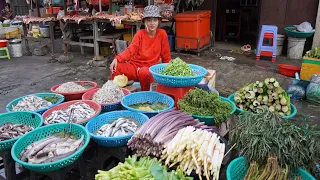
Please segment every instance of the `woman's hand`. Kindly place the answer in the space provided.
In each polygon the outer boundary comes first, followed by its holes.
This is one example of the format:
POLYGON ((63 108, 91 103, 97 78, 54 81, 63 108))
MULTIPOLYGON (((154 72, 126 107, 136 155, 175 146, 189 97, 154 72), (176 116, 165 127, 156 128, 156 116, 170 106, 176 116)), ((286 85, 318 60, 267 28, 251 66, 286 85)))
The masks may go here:
POLYGON ((111 73, 113 73, 117 70, 116 69, 118 63, 117 59, 114 59, 110 65, 110 69, 111 73))

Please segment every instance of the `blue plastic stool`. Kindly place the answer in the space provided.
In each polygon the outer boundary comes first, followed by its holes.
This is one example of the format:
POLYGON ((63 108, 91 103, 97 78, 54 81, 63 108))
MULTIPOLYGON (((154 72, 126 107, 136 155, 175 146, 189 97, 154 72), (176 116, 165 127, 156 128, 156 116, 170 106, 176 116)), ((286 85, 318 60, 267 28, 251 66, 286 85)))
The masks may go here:
POLYGON ((260 60, 260 56, 267 56, 272 57, 272 62, 274 62, 276 61, 277 43, 277 30, 278 30, 277 26, 269 25, 262 25, 258 44, 257 49, 256 56, 256 60, 260 60), (272 39, 272 41, 271 45, 269 44, 270 45, 263 44, 263 42, 265 38, 272 39))
POLYGON ((10 54, 8 48, 9 47, 2 47, 1 49, 0 47, 0 51, 4 51, 5 54, 3 56, 1 53, 0 58, 6 58, 10 59, 10 54))

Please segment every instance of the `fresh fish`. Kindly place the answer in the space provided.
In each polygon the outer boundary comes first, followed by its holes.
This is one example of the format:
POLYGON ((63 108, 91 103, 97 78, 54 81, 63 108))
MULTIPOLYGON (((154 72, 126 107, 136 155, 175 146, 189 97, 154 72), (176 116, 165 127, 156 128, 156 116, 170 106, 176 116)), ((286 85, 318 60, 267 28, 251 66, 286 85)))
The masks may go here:
POLYGON ((25 148, 21 153, 19 157, 21 160, 34 164, 39 164, 49 162, 53 162, 63 158, 69 156, 77 151, 83 145, 84 137, 83 135, 78 139, 75 140, 69 137, 64 138, 59 136, 53 135, 33 143, 25 148))
POLYGON ((90 118, 95 112, 96 111, 87 104, 83 102, 79 102, 74 104, 73 104, 70 106, 65 110, 58 110, 54 111, 49 115, 45 118, 45 121, 50 124, 66 122, 69 120, 69 117, 71 113, 71 109, 74 109, 73 114, 71 120, 72 122, 76 123, 80 122, 85 119, 90 118))
POLYGON ((34 128, 31 126, 24 124, 19 124, 5 123, 0 125, 0 141, 8 140, 14 138, 18 137, 27 133, 28 132, 33 130, 34 128))
POLYGON ((11 111, 35 111, 41 109, 46 108, 52 105, 52 103, 40 97, 31 95, 29 96, 27 96, 21 99, 16 105, 12 105, 12 107, 11 111))
POLYGON ((86 90, 86 88, 76 83, 72 82, 67 82, 62 84, 54 91, 59 92, 74 92, 86 90))
POLYGON ((124 94, 123 92, 113 81, 109 80, 103 85, 103 87, 96 92, 93 96, 92 100, 100 104, 104 104, 116 102, 121 101, 121 100, 124 96, 124 94))
POLYGON ((135 120, 131 118, 121 117, 109 124, 106 124, 102 126, 97 130, 95 134, 100 136, 109 137, 116 137, 134 133, 138 128, 138 126, 135 122, 135 120))

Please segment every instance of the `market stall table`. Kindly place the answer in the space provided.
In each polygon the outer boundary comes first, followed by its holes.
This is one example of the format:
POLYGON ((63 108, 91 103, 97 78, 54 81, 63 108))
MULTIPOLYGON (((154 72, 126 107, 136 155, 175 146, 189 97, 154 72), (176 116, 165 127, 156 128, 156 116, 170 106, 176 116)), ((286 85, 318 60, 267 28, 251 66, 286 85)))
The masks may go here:
MULTIPOLYGON (((49 62, 53 62, 57 61, 54 56, 54 48, 55 41, 54 43, 55 37, 55 29, 54 31, 55 26, 58 21, 56 20, 50 20, 52 21, 47 21, 42 23, 45 24, 49 25, 49 34, 50 32, 49 38, 51 42, 50 44, 51 50, 51 58, 49 61, 49 62)), ((29 22, 28 24, 24 23, 23 24, 23 28, 24 34, 23 38, 25 39, 25 43, 27 52, 28 57, 29 56, 33 53, 30 52, 29 41, 30 40, 36 40, 41 41, 47 38, 40 38, 32 37, 28 36, 28 25, 36 24, 40 24, 40 22, 39 21, 35 21, 33 22, 29 22)))
MULTIPOLYGON (((71 39, 73 37, 73 33, 72 31, 77 29, 84 28, 88 26, 88 25, 91 26, 95 23, 93 21, 88 19, 89 20, 84 20, 79 23, 73 20, 69 20, 65 21, 64 20, 60 20, 60 28, 62 32, 63 36, 63 48, 64 54, 67 54, 68 52, 68 45, 78 46, 83 47, 90 47, 94 48, 94 43, 82 42, 80 41, 78 42, 71 39)), ((94 40, 93 36, 85 36, 88 38, 80 38, 81 40, 88 39, 86 40, 90 39, 94 40)), ((84 54, 84 52, 81 53, 84 54)))

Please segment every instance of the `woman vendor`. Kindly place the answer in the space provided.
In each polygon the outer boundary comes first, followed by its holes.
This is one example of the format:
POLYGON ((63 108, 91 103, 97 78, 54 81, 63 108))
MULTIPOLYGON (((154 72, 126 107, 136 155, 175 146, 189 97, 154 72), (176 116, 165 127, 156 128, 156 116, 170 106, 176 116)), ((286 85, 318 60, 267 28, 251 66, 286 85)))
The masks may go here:
POLYGON ((145 7, 144 16, 142 20, 146 28, 138 31, 135 35, 131 43, 127 49, 116 57, 110 65, 111 76, 112 80, 115 76, 124 74, 129 80, 138 81, 140 82, 142 92, 143 91, 147 91, 150 89, 150 85, 153 81, 152 75, 149 71, 149 67, 156 64, 160 63, 160 58, 162 61, 162 63, 168 63, 171 59, 170 48, 167 34, 166 34, 165 30, 158 28, 161 21, 161 17, 159 7, 152 5, 145 7))

